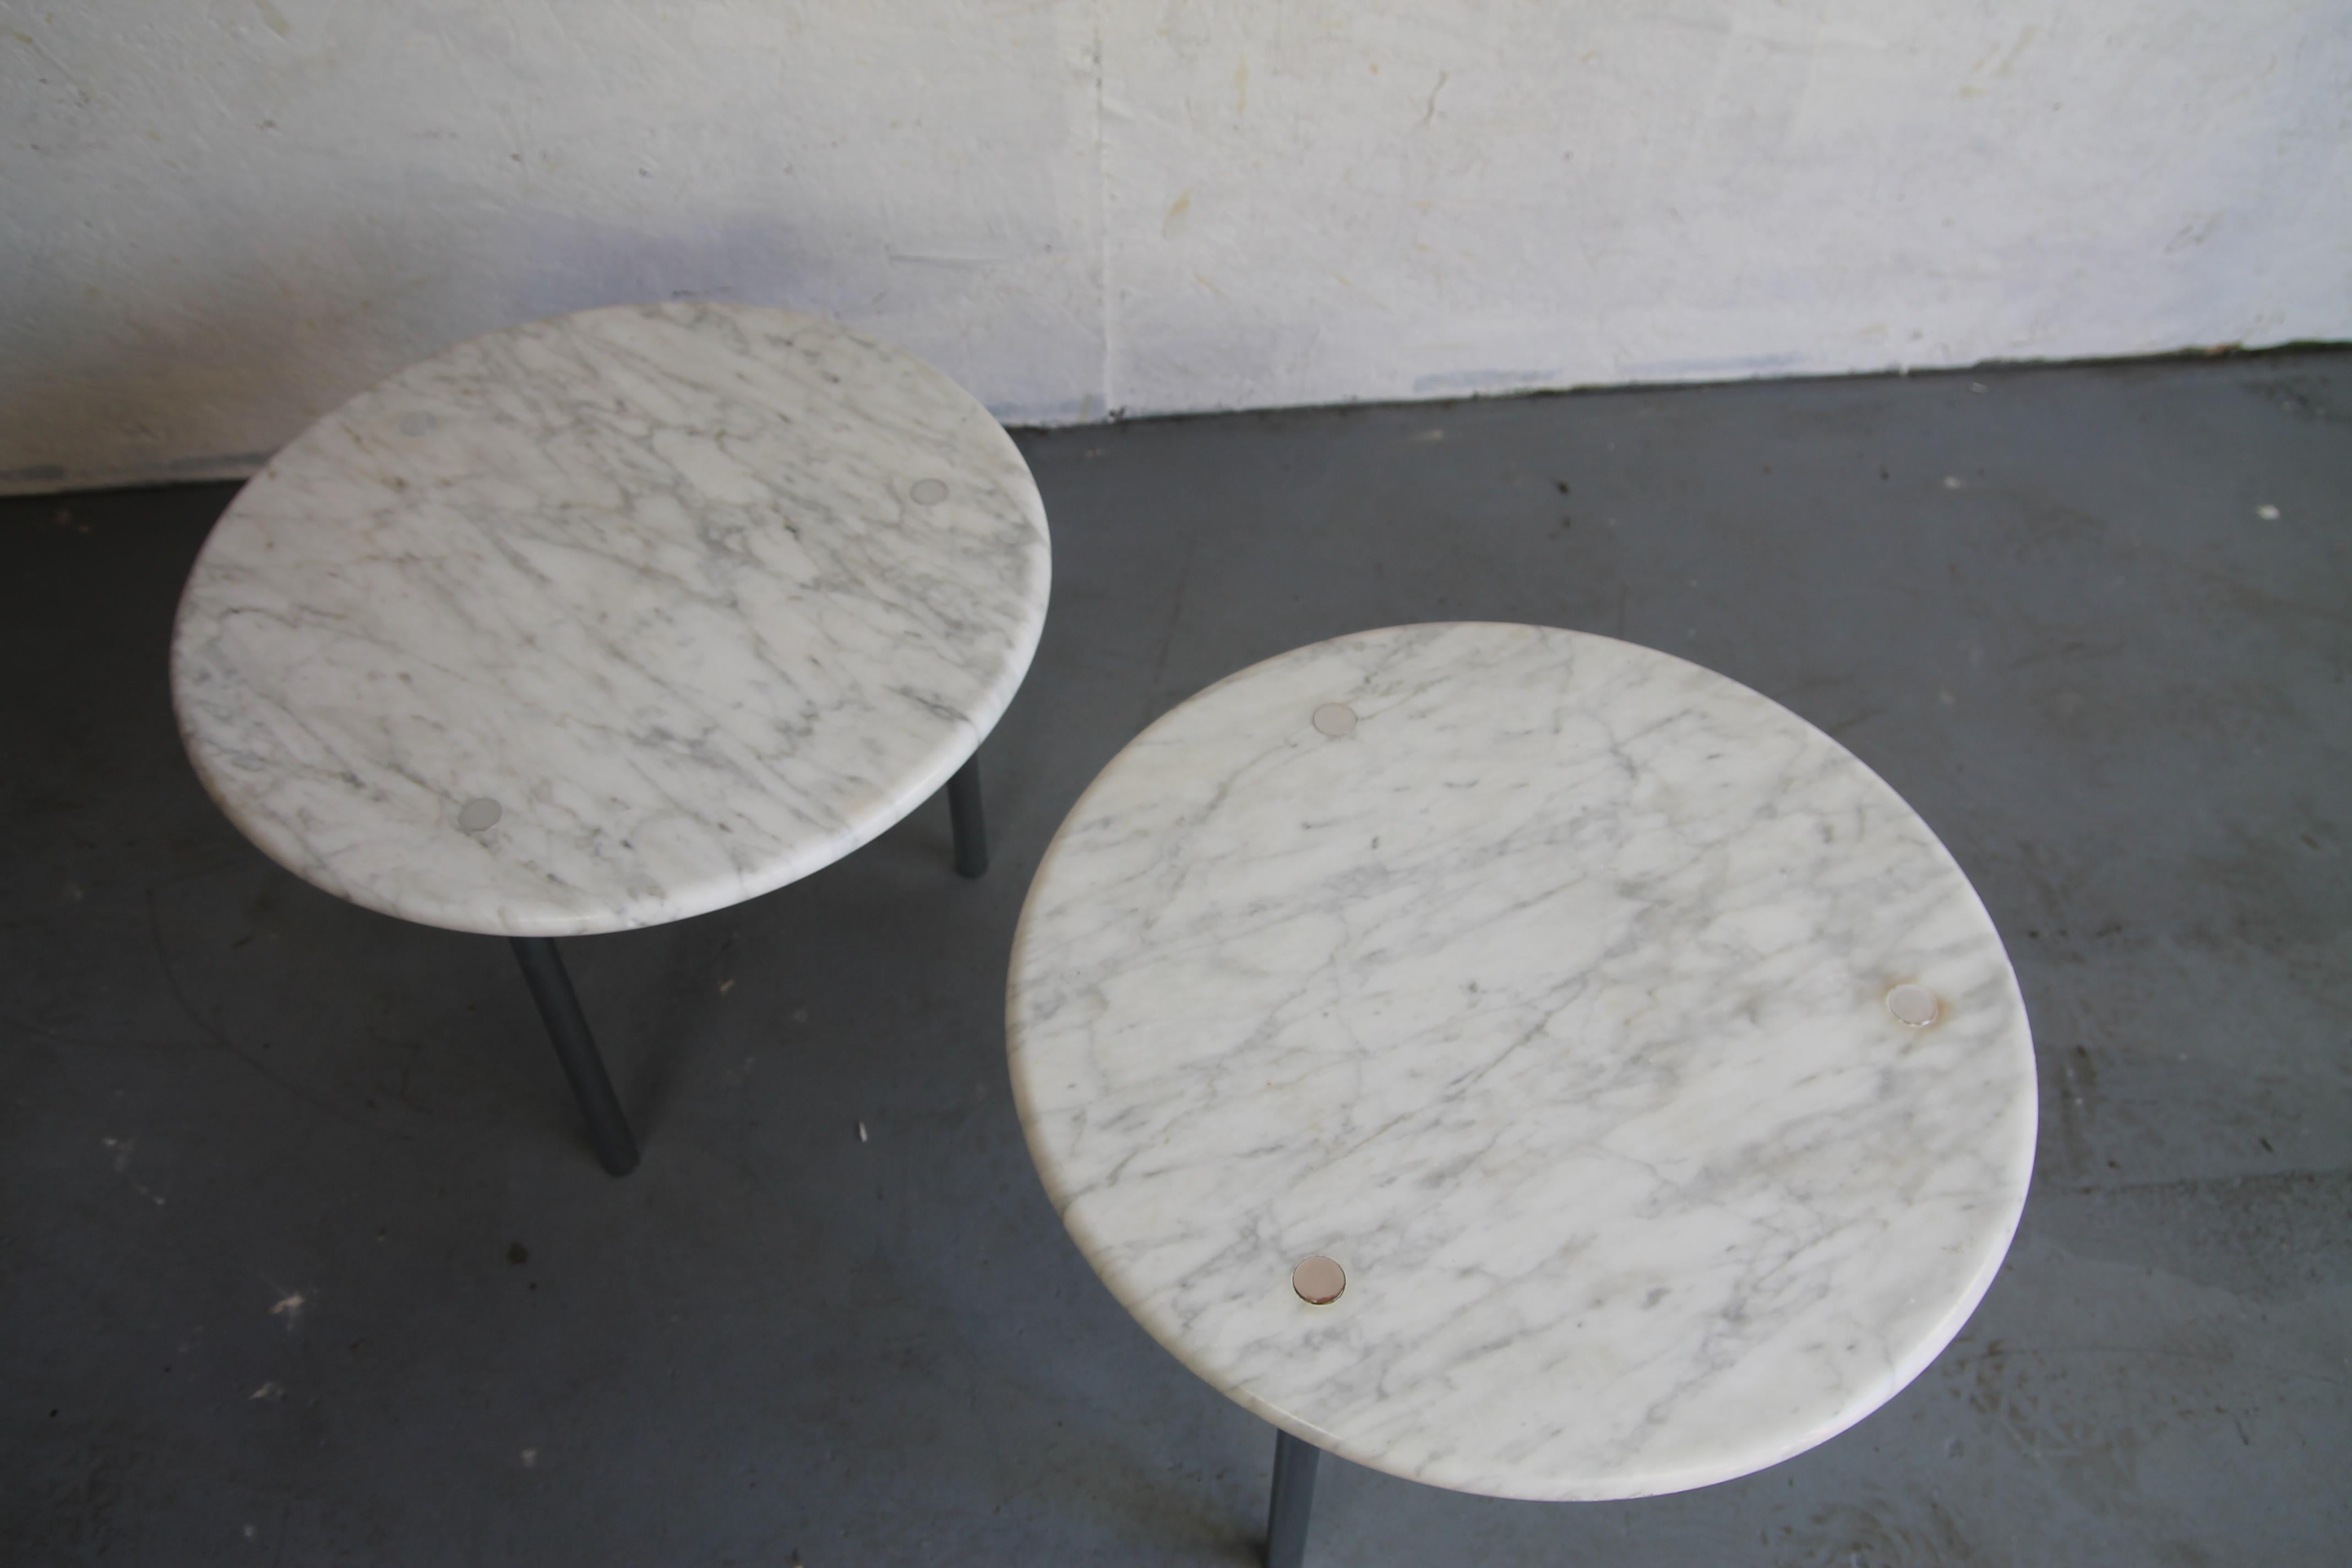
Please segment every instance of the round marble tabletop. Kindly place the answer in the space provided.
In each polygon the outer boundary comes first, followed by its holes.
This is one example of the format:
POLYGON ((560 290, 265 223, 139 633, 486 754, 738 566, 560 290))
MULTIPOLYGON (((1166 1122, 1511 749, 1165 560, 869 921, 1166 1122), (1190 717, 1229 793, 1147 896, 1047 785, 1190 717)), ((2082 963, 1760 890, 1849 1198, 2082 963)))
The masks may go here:
POLYGON ((462 343, 394 376, 326 416, 276 457, 240 493, 203 546, 180 608, 172 658, 174 702, 195 769, 232 821, 281 865, 331 893, 415 922, 537 937, 646 926, 726 906, 807 875, 873 837, 933 793, 972 752, 1009 702, 1032 658, 1045 615, 1050 554, 1040 494, 1013 443, 975 400, 913 356, 828 321, 771 308, 697 303, 602 309, 531 323, 462 343))
POLYGON ((1823 733, 1748 689, 1684 661, 1600 637, 1524 626, 1450 623, 1370 632, 1302 648, 1228 678, 1164 716, 1109 764, 1065 821, 1031 888, 1010 969, 1012 1077, 1033 1156, 1072 1237, 1117 1298, 1166 1348, 1214 1386, 1301 1439, 1385 1472, 1473 1492, 1535 1499, 1622 1499, 1698 1486, 1751 1472, 1829 1438, 1890 1398, 1949 1342, 1994 1278, 2024 1203, 2036 1126, 2032 1051, 2020 993, 1992 923, 1952 858, 1889 787, 1823 733))

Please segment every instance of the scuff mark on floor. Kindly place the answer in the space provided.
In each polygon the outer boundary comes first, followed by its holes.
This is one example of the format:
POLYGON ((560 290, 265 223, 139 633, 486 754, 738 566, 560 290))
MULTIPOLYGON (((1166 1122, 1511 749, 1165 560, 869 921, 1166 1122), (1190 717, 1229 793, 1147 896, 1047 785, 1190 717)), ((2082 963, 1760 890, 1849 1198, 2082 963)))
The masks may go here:
POLYGON ((116 1173, 122 1175, 133 1190, 157 1206, 163 1206, 167 1200, 135 1178, 129 1175, 128 1167, 135 1147, 135 1138, 116 1139, 101 1137, 101 1145, 113 1153, 112 1168, 116 1173))

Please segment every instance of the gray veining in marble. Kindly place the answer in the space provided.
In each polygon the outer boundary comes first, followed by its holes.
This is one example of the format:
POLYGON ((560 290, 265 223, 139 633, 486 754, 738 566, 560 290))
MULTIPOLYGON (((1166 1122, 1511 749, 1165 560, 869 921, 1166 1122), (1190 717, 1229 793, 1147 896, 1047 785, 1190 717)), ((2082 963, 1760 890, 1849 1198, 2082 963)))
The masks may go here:
POLYGON ((2025 1199, 2036 1100, 2028 1022, 2001 942, 1965 877, 1918 816, 1853 755, 1784 709, 1699 667, 1615 640, 1549 628, 1462 623, 1374 631, 1304 648, 1241 672, 1173 710, 1113 760, 1065 821, 1032 887, 1012 960, 1008 1016, 1013 1078, 1033 1155, 1069 1232, 1111 1290, 1150 1333, 1213 1386, 1297 1435, 1366 1466, 1463 1490, 1538 1499, 1630 1498, 1749 1473, 1821 1442, 1870 1413, 1923 1369, 1960 1328, 1997 1271, 2025 1199), (1318 1253, 1345 1269, 1345 1293, 1325 1307, 1301 1300, 1292 1270, 1318 1253), (1939 1006, 1927 1027, 1899 1021, 1887 999, 1902 984, 1925 986, 1939 1006))
POLYGON ((223 809, 267 853, 311 883, 365 906, 428 924, 521 936, 608 931, 678 919, 757 895, 817 869, 880 833, 940 787, 996 722, 1027 669, 1045 612, 1050 553, 1041 499, 1013 442, 973 398, 912 356, 828 321, 765 307, 688 303, 604 309, 531 323, 458 345, 382 383, 314 425, 247 486, 209 537, 184 595, 173 643, 173 693, 191 759, 223 809))

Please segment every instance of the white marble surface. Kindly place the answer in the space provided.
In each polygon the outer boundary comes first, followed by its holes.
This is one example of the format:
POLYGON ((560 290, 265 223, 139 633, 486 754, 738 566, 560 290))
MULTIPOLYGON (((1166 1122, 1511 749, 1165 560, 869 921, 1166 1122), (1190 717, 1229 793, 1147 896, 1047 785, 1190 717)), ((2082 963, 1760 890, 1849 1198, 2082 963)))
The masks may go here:
POLYGON ((268 854, 315 885, 370 908, 432 925, 518 936, 602 931, 671 921, 750 898, 817 869, 880 833, 939 788, 994 724, 1026 671, 1045 613, 1050 555, 1041 500, 1020 454, 985 409, 940 374, 902 352, 820 319, 760 307, 696 303, 604 309, 532 323, 460 344, 390 379, 329 415, 278 455, 238 496, 202 549, 181 606, 172 658, 174 697, 190 757, 222 808, 268 854))
POLYGON ((1695 665, 1616 641, 1549 628, 1460 623, 1375 631, 1297 650, 1229 678, 1166 715, 1111 763, 1066 820, 1032 887, 1011 965, 1009 1034, 1013 1082, 1033 1155, 1073 1237, 1115 1295, 1157 1340, 1214 1386, 1296 1435, 1363 1465, 1462 1490, 1534 1499, 1631 1498, 1752 1472, 1829 1438, 1890 1398, 1953 1337, 1995 1275, 2024 1202, 2036 1125, 2032 1051, 2019 991, 1992 924, 1961 872, 1919 818, 1848 752, 1780 707, 1695 665), (1291 1288, 1293 1266, 1319 1252, 1346 1268, 1339 1300, 1310 1307, 1291 1288), (1940 1012, 1924 1029, 1899 1023, 1885 998, 1904 983, 1930 989, 1940 1012))

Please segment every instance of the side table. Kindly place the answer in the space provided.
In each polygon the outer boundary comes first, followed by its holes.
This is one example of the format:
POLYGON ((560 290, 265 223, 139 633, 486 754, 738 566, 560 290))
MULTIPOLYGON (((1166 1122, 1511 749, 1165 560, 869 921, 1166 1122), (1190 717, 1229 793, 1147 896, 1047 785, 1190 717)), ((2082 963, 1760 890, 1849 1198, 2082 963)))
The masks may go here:
POLYGON ((987 862, 975 752, 1017 689, 1042 632, 1051 568, 1043 502, 1017 448, 976 400, 913 356, 830 321, 766 307, 682 303, 592 310, 488 334, 415 364, 326 415, 241 490, 203 546, 181 603, 171 661, 174 703, 195 772, 232 822, 278 864, 327 892, 404 921, 510 937, 604 1163, 617 1176, 635 1167, 637 1150, 551 939, 671 921, 753 898, 831 864, 948 786, 961 872, 976 877, 987 862))
POLYGON ((1835 742, 1767 699, 1687 662, 1600 637, 1527 626, 1450 623, 1366 632, 1293 651, 1228 678, 1166 714, 1109 763, 1064 822, 1031 886, 1011 962, 1007 1027, 1013 1082, 1033 1158, 1076 1244, 1122 1306, 1184 1365, 1278 1428, 1267 1562, 1299 1562, 1318 1452, 1466 1492, 1527 1499, 1625 1499, 1701 1486, 1755 1471, 1821 1443, 1870 1414, 1931 1363, 1968 1318, 1998 1271, 2027 1194, 2036 1121, 2032 1049, 2021 998, 1994 926, 1951 856, 1893 791, 1835 742))

